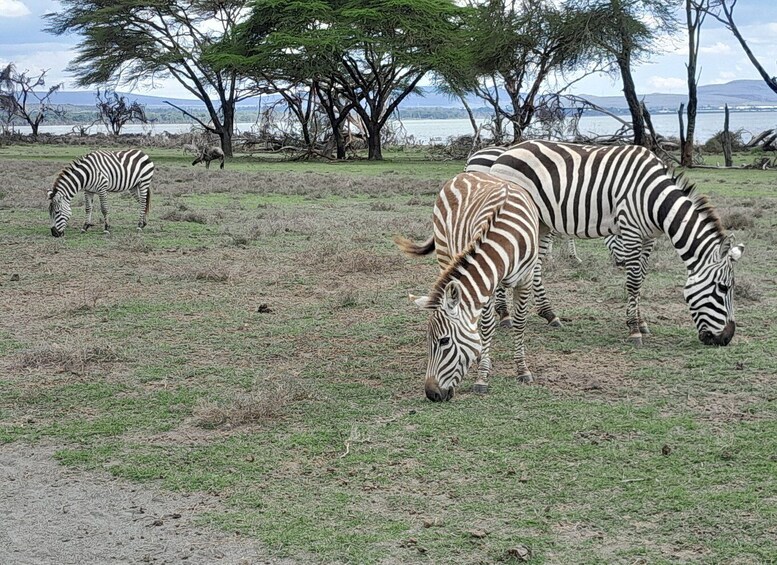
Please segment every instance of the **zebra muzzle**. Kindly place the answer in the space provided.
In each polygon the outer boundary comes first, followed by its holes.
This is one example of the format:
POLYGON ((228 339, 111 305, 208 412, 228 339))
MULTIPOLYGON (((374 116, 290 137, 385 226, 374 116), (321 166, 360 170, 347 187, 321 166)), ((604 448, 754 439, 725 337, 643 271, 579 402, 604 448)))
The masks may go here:
POLYGON ((64 231, 61 232, 59 231, 54 227, 52 227, 51 230, 51 235, 54 237, 60 237, 64 235, 64 231))

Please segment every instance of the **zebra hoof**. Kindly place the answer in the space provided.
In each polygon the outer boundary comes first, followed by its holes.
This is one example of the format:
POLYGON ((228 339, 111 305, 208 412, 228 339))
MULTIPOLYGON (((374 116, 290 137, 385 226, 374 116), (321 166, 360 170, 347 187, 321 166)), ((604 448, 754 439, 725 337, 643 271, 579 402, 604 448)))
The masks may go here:
POLYGON ((488 383, 481 381, 477 381, 479 382, 474 383, 472 388, 472 392, 476 394, 486 394, 488 391, 488 383))
POLYGON ((508 329, 512 327, 512 320, 509 318, 505 318, 500 321, 499 325, 501 328, 505 328, 508 329))
POLYGON ((561 321, 558 317, 554 317, 553 319, 548 322, 548 326, 551 327, 555 328, 559 328, 563 327, 563 325, 561 321))
POLYGON ((644 335, 649 335, 650 333, 650 331, 647 325, 645 324, 641 324, 639 327, 640 333, 644 335))
POLYGON ((527 374, 519 376, 517 379, 519 383, 521 383, 528 384, 533 382, 534 381, 533 377, 531 373, 527 373, 527 374))
POLYGON ((634 347, 641 347, 643 346, 643 342, 641 334, 636 336, 629 336, 629 340, 634 347))

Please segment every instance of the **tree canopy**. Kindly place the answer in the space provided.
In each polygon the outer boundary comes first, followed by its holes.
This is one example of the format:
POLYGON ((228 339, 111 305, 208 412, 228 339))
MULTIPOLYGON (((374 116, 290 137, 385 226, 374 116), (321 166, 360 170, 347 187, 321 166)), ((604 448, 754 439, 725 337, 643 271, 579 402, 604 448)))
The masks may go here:
POLYGON ((370 159, 382 158, 380 135, 382 128, 400 103, 429 71, 445 63, 465 40, 461 32, 467 10, 458 6, 451 0, 379 0, 368 3, 354 0, 328 0, 300 1, 258 0, 252 4, 251 14, 215 51, 211 60, 254 77, 296 83, 315 84, 322 102, 324 93, 342 100, 359 116, 366 132, 370 159))
POLYGON ((122 0, 61 0, 61 11, 45 15, 49 23, 46 30, 55 34, 78 33, 82 38, 78 46, 78 54, 67 69, 76 75, 79 86, 125 84, 134 85, 140 82, 154 84, 161 79, 172 77, 194 96, 204 103, 209 113, 210 123, 205 123, 193 116, 203 127, 219 135, 224 151, 230 156, 235 103, 255 92, 255 85, 247 83, 230 70, 216 70, 202 58, 202 52, 230 31, 243 17, 248 0, 164 0, 160 1, 122 0))

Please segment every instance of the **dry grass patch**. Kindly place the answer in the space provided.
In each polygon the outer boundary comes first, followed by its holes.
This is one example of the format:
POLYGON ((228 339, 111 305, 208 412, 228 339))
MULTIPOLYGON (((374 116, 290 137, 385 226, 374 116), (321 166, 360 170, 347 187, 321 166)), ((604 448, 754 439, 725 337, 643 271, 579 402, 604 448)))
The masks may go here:
POLYGON ((190 210, 185 205, 180 204, 177 208, 168 212, 161 216, 161 220, 184 222, 188 222, 202 224, 208 224, 208 219, 203 214, 190 210))
POLYGON ((71 348, 58 345, 47 344, 40 346, 23 350, 16 355, 14 366, 19 369, 36 369, 54 367, 60 372, 84 373, 89 366, 124 361, 123 355, 113 345, 99 344, 76 348, 71 348))
POLYGON ((192 412, 197 425, 204 428, 216 428, 223 427, 232 428, 249 424, 275 420, 282 417, 291 403, 316 398, 311 388, 295 378, 282 381, 274 381, 269 386, 257 385, 257 389, 249 392, 237 392, 225 395, 222 399, 216 401, 209 399, 201 399, 192 412))
POLYGON ((734 295, 736 299, 749 300, 747 301, 757 302, 761 301, 763 294, 760 287, 747 278, 743 280, 738 280, 734 286, 734 295))
POLYGON ((746 213, 738 210, 733 210, 722 215, 721 222, 726 230, 739 230, 748 229, 754 227, 753 212, 746 213))

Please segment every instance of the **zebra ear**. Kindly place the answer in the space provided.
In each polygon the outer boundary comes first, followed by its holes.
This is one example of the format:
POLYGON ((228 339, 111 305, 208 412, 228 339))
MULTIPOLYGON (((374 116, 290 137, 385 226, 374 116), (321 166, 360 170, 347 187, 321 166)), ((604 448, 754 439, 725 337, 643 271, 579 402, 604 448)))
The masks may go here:
POLYGON ((740 244, 732 247, 731 248, 728 253, 728 257, 734 262, 738 261, 742 255, 744 250, 744 246, 740 244))
POLYGON ((452 314, 456 313, 461 301, 461 293, 460 284, 457 280, 452 280, 445 286, 443 301, 443 306, 448 313, 452 314))
POLYGON ((734 238, 733 234, 728 234, 720 244, 719 253, 721 259, 724 259, 728 255, 730 250, 731 250, 734 238))
POLYGON ((429 296, 421 296, 419 297, 409 293, 408 297, 410 302, 412 302, 418 306, 419 308, 423 309, 427 308, 429 301, 429 296))

